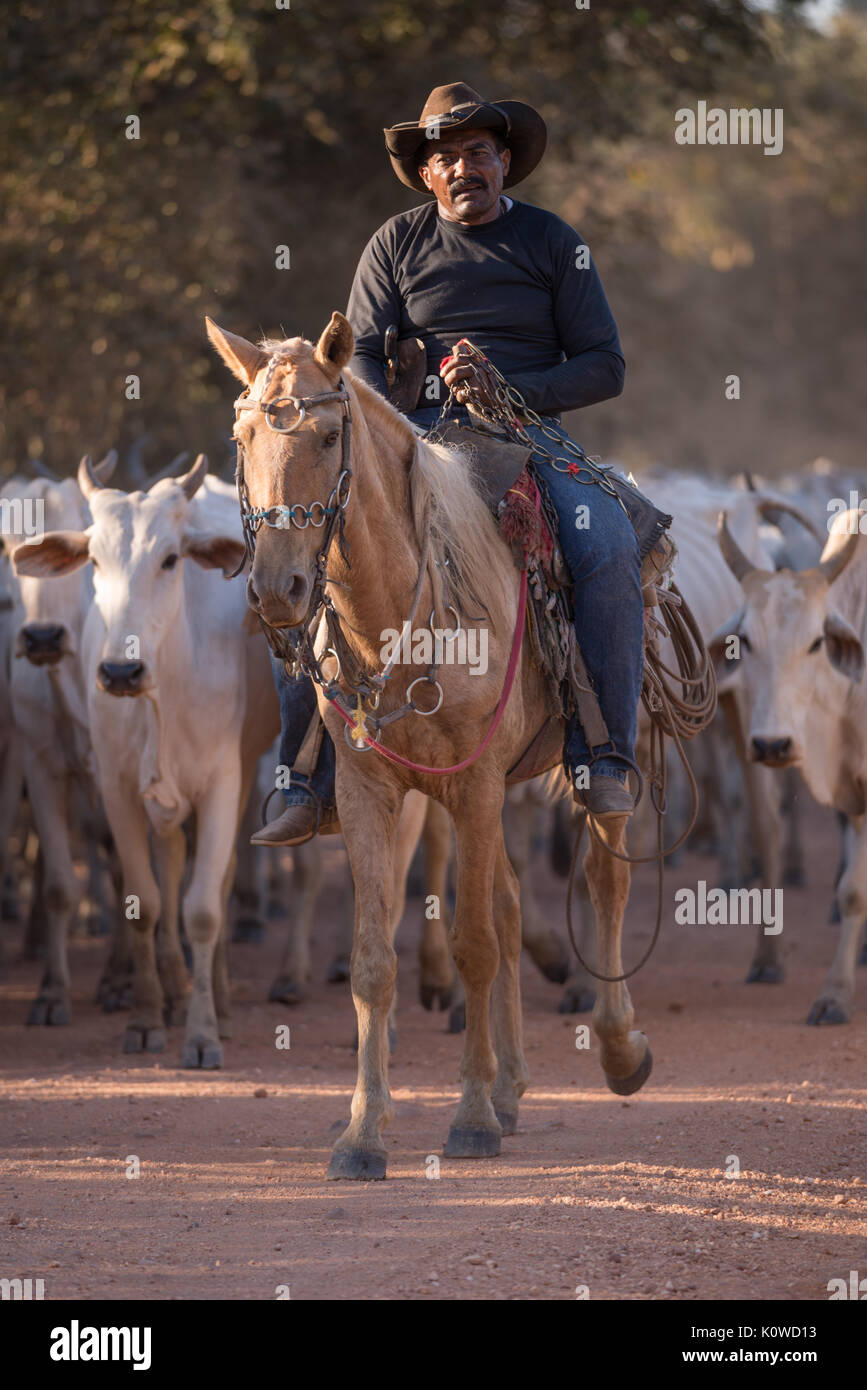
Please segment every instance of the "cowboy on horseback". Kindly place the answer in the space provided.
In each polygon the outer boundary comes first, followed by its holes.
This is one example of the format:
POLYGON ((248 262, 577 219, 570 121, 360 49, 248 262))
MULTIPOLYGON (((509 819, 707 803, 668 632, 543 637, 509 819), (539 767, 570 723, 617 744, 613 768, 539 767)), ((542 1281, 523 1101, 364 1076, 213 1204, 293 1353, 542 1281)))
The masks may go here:
MULTIPOLYGON (((520 424, 534 446, 533 467, 557 515, 560 548, 574 586, 574 629, 607 726, 611 744, 591 749, 579 718, 570 719, 563 756, 577 803, 597 817, 628 815, 634 807, 625 772, 632 762, 644 660, 641 546, 628 514, 610 486, 581 486, 576 465, 561 467, 544 443, 552 439, 586 459, 560 425, 560 414, 612 398, 622 391, 625 366, 616 325, 585 242, 556 215, 504 195, 536 167, 546 147, 546 126, 531 106, 509 99, 490 104, 463 82, 434 89, 418 121, 402 123, 383 132, 393 169, 405 185, 433 196, 433 200, 389 220, 368 242, 357 269, 346 314, 356 339, 351 373, 387 399, 391 393, 383 345, 394 326, 400 339, 417 338, 424 347, 424 382, 403 410, 420 433, 432 429, 450 392, 466 424, 468 406, 492 410, 503 397, 489 362, 519 394, 529 411, 520 424)), ((293 769, 283 814, 252 837, 255 844, 298 845, 314 834, 337 831, 334 748, 319 719, 312 680, 287 678, 282 662, 273 660, 283 720, 279 763, 293 769)))

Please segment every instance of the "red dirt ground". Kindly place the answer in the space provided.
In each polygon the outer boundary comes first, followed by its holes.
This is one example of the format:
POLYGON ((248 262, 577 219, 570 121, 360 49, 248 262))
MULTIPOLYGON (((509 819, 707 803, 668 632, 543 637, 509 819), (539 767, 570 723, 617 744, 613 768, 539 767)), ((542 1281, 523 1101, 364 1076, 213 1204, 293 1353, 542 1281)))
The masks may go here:
MULTIPOLYGON (((167 1054, 132 1064, 119 1053, 126 1015, 102 1015, 92 1001, 106 942, 76 937, 72 946, 74 1023, 62 1030, 22 1026, 41 967, 16 962, 19 932, 3 932, 6 966, 0 991, 0 1057, 4 1118, 0 1152, 0 1276, 44 1278, 46 1299, 273 1299, 288 1284, 293 1299, 571 1299, 585 1285, 591 1299, 827 1299, 829 1279, 867 1272, 867 1126, 864 1079, 867 1032, 867 970, 861 967, 855 1021, 846 1027, 807 1028, 803 1022, 833 954, 836 932, 826 921, 837 834, 831 815, 807 815, 809 888, 785 891, 784 951, 789 975, 782 986, 743 985, 754 933, 747 927, 677 927, 670 914, 654 958, 631 985, 638 1022, 651 1039, 656 1069, 644 1090, 626 1102, 606 1090, 594 1041, 589 1052, 575 1048, 575 1019, 555 1013, 560 991, 524 962, 526 1040, 531 1079, 516 1136, 505 1139, 497 1160, 441 1161, 439 1178, 428 1178, 457 1101, 461 1040, 416 1002, 417 968, 413 949, 421 905, 411 899, 401 936, 399 1043, 390 1071, 397 1112, 387 1136, 390 1175, 384 1184, 325 1183, 329 1145, 346 1120, 354 1077, 349 986, 324 984, 343 876, 329 873, 308 1001, 293 1009, 264 1002, 278 956, 282 925, 269 925, 267 945, 231 947, 235 1033, 220 1073, 181 1071, 179 1029, 172 1030, 167 1054), (291 1026, 291 1051, 276 1050, 275 1026, 291 1026), (139 1179, 125 1177, 128 1154, 142 1159, 139 1179), (739 1158, 740 1177, 725 1176, 730 1154, 739 1158)), ((627 966, 647 942, 654 906, 653 869, 636 873, 626 939, 627 966)), ((539 895, 552 921, 563 922, 565 887, 538 861, 539 895)), ((713 862, 691 855, 667 878, 667 903, 677 886, 715 877, 713 862)), ((329 862, 338 867, 343 850, 330 841, 329 862)))

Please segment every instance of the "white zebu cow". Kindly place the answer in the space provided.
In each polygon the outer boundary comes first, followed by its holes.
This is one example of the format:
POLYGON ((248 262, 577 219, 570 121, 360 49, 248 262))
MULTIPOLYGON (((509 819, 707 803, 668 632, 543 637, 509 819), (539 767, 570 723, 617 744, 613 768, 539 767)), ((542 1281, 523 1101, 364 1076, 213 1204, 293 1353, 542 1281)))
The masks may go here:
POLYGON ((161 480, 146 493, 104 489, 86 459, 79 468, 79 483, 92 508, 93 524, 85 531, 48 534, 40 545, 21 545, 13 556, 20 574, 63 576, 92 561, 94 566, 94 600, 85 627, 83 647, 91 730, 101 790, 122 866, 127 910, 132 920, 134 970, 133 1013, 123 1050, 161 1051, 165 1048, 164 1003, 169 1017, 187 1002, 187 979, 178 938, 177 905, 187 852, 183 824, 195 812, 195 846, 192 871, 183 902, 183 920, 193 951, 193 979, 182 1058, 183 1066, 218 1067, 223 1059, 219 1036, 228 1036, 228 983, 225 968, 225 910, 234 867, 236 835, 259 758, 279 729, 279 712, 264 637, 248 630, 244 579, 224 583, 244 555, 235 490, 207 476, 207 460, 202 455, 182 478, 161 480), (153 831, 159 885, 151 867, 148 830, 153 831), (162 953, 158 975, 154 933, 159 918, 162 953))
POLYGON ((837 890, 841 921, 838 949, 822 991, 809 1012, 809 1024, 843 1023, 850 1020, 854 997, 856 956, 867 905, 867 691, 863 678, 867 628, 867 511, 846 511, 836 519, 818 566, 799 572, 785 569, 769 575, 756 570, 734 541, 723 514, 720 521, 720 548, 741 589, 736 612, 720 627, 711 649, 719 665, 725 661, 727 640, 738 635, 741 652, 737 663, 741 696, 747 715, 747 749, 752 761, 770 768, 798 767, 816 801, 848 815, 855 840, 837 890))
MULTIPOLYGON (((81 658, 81 643, 85 618, 92 602, 92 588, 88 574, 68 574, 57 584, 21 570, 14 586, 11 620, 12 654, 9 688, 16 754, 4 805, 4 822, 16 811, 22 769, 44 863, 43 902, 47 923, 47 955, 42 983, 27 1018, 30 1024, 67 1024, 70 1020, 69 977, 67 957, 67 934, 83 893, 73 862, 72 841, 77 822, 90 840, 99 817, 81 658)), ((78 530, 90 520, 82 493, 74 480, 52 481, 41 479, 7 485, 3 492, 5 544, 13 554, 35 526, 78 530)), ((114 469, 117 455, 111 453, 93 472, 106 480, 114 469)), ((25 547, 38 554, 41 541, 35 536, 25 547)), ((96 840, 87 849, 95 861, 96 840)))

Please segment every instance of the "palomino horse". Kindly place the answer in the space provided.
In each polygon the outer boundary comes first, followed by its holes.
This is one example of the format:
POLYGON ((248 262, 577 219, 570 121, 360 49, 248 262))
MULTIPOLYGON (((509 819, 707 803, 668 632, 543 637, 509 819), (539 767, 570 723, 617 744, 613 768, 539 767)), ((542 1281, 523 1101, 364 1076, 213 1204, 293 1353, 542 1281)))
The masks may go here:
MULTIPOLYGON (((414 787, 441 803, 453 818, 457 843, 457 891, 450 946, 466 993, 466 1039, 461 1065, 462 1096, 443 1151, 450 1158, 498 1155, 503 1134, 513 1133, 528 1074, 523 1051, 518 969, 521 937, 518 885, 504 848, 502 814, 507 775, 531 776, 559 762, 562 734, 522 627, 526 586, 460 453, 419 440, 404 417, 346 369, 354 348, 348 320, 336 312, 316 345, 299 338, 256 346, 207 322, 210 341, 246 389, 235 405, 243 506, 256 537, 247 600, 269 627, 299 638, 312 622, 321 577, 354 667, 382 677, 384 636, 418 612, 422 626, 436 615, 454 639, 457 615, 477 647, 488 641, 488 669, 452 662, 438 668, 438 688, 422 675, 429 667, 396 663, 382 684, 377 719, 412 702, 407 716, 388 723, 382 742, 402 763, 350 741, 350 722, 374 735, 341 661, 338 681, 344 711, 320 692, 320 709, 337 751, 337 804, 355 885, 355 928, 350 977, 359 1030, 358 1075, 349 1125, 334 1144, 329 1178, 384 1178, 387 1156, 381 1133, 393 1112, 387 1078, 387 1021, 397 970, 391 935, 395 832, 404 796, 414 787), (549 737, 541 754, 523 758, 545 728, 549 737), (504 703, 507 674, 517 660, 515 679, 504 703), (345 546, 337 543, 336 518, 345 528, 345 546)), ((608 976, 621 976, 621 929, 630 883, 628 865, 605 850, 625 851, 625 816, 599 820, 584 864, 597 922, 599 971, 608 976)), ((608 1086, 619 1095, 637 1091, 650 1074, 651 1056, 645 1034, 632 1030, 633 1008, 624 982, 600 983, 593 1018, 608 1086)))

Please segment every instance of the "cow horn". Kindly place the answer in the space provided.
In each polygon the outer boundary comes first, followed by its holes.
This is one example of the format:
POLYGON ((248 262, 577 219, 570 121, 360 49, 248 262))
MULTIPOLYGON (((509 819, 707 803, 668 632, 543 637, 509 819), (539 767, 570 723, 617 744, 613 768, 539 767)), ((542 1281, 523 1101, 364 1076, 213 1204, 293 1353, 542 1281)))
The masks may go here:
POLYGON ((829 584, 833 583, 839 576, 851 560, 857 547, 860 534, 857 530, 853 533, 848 535, 844 543, 827 557, 820 560, 818 568, 820 572, 829 584))
POLYGON ((86 454, 81 460, 78 468, 77 479, 79 487, 84 497, 89 500, 93 493, 103 488, 103 482, 94 468, 90 455, 86 454))
POLYGON ((110 449, 104 458, 97 464, 92 466, 92 470, 99 482, 102 487, 107 483, 114 473, 118 459, 118 452, 114 449, 110 449))
POLYGON ((200 454, 196 459, 194 464, 190 470, 176 480, 183 489, 188 499, 193 497, 201 485, 208 471, 208 460, 204 454, 200 454))
POLYGON ((817 541, 821 542, 822 537, 811 519, 795 505, 783 499, 778 499, 771 496, 757 497, 757 508, 761 516, 768 521, 775 525, 773 513, 785 513, 796 519, 817 541))
POLYGON ((719 513, 718 524, 718 540, 721 552, 728 566, 737 579, 742 582, 746 575, 752 572, 756 567, 745 555, 732 536, 728 526, 728 513, 724 510, 719 513))

